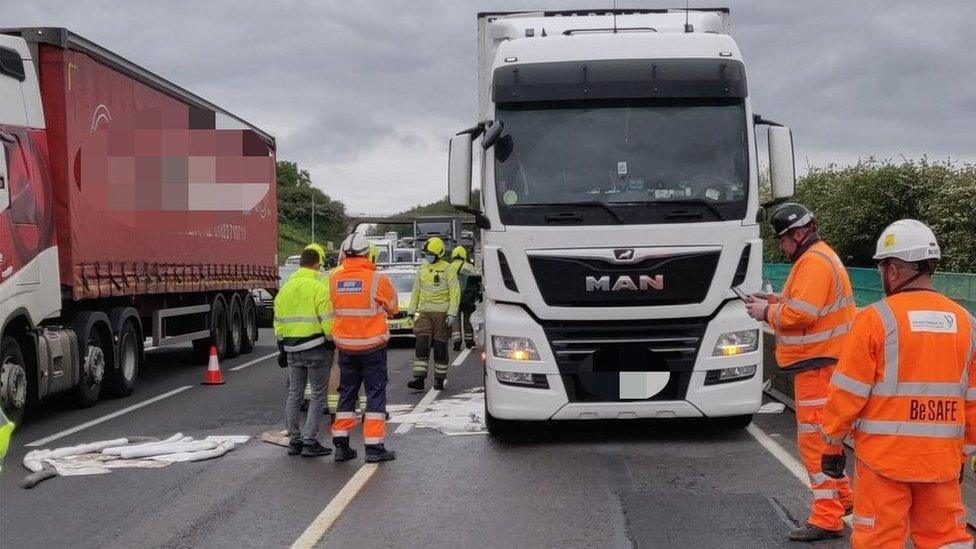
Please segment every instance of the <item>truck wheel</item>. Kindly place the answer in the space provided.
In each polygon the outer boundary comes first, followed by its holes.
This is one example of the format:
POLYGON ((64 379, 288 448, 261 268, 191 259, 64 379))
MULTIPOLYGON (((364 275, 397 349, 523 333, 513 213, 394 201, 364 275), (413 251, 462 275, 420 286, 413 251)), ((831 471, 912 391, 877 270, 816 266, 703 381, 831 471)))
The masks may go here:
POLYGON ((244 337, 243 309, 239 295, 233 295, 231 298, 227 316, 228 322, 226 356, 230 358, 238 356, 242 351, 242 344, 244 337))
POLYGON ((123 397, 131 394, 135 388, 139 370, 142 362, 142 343, 139 332, 134 323, 132 318, 128 318, 123 323, 117 334, 117 347, 118 367, 108 372, 107 381, 107 388, 113 396, 123 397))
POLYGON ((82 407, 90 407, 98 401, 106 372, 111 371, 114 361, 114 347, 111 340, 107 335, 110 331, 108 316, 101 312, 86 311, 77 315, 72 323, 72 327, 78 337, 79 357, 80 362, 79 373, 79 380, 74 390, 76 402, 82 407))
POLYGON ((4 337, 0 343, 0 397, 0 405, 4 414, 10 421, 19 426, 23 422, 30 399, 36 392, 36 387, 28 373, 28 364, 25 359, 18 341, 12 337, 4 337))
POLYGON ((243 319, 244 335, 241 346, 241 353, 246 354, 252 352, 254 346, 258 339, 258 325, 257 312, 253 297, 249 293, 243 300, 243 319))

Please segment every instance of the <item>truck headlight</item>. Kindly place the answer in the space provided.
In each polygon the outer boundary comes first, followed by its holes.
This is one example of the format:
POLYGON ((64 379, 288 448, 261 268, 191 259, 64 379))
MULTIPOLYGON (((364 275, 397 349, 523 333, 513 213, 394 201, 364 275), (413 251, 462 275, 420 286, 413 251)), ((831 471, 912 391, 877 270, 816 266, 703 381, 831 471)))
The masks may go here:
POLYGON ((502 336, 492 336, 492 343, 493 355, 498 358, 520 361, 536 361, 540 360, 539 354, 532 340, 524 337, 502 336))
POLYGON ((737 355, 750 352, 757 350, 759 341, 758 330, 743 330, 745 331, 726 332, 719 337, 713 351, 713 356, 728 356, 737 355))

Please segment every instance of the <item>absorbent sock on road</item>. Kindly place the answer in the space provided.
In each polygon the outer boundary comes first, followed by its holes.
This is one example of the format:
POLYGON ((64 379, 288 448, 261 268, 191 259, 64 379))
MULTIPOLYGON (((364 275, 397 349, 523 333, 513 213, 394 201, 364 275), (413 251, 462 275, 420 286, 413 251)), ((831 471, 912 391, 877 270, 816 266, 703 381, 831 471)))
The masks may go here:
POLYGON ((147 441, 147 437, 133 437, 108 440, 61 448, 36 450, 27 453, 23 459, 24 466, 33 473, 25 479, 24 488, 31 488, 39 482, 54 475, 73 476, 104 474, 120 468, 143 468, 147 469, 165 467, 172 463, 198 461, 220 457, 237 446, 248 441, 251 437, 242 435, 210 436, 203 440, 196 440, 178 433, 162 441, 154 439, 147 441))

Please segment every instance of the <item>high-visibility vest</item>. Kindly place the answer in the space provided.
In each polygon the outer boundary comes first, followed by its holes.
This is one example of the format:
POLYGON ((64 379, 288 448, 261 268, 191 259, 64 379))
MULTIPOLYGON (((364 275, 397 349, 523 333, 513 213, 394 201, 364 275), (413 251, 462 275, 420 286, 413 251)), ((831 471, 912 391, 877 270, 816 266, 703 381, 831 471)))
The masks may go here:
POLYGON ((443 313, 456 316, 460 305, 460 288, 457 275, 448 262, 442 259, 432 264, 424 264, 418 268, 418 273, 415 279, 411 299, 410 312, 426 312, 443 313))
POLYGON ((933 291, 905 291, 885 299, 865 309, 858 315, 832 379, 822 424, 827 444, 838 445, 853 428, 856 456, 880 475, 902 482, 945 482, 958 477, 963 455, 976 452, 976 334, 976 322, 966 310, 948 298, 933 291))
POLYGON ((344 260, 342 269, 332 276, 331 285, 331 296, 335 321, 333 329, 333 339, 338 349, 346 351, 366 351, 382 347, 387 344, 390 336, 387 321, 387 317, 398 313, 398 297, 394 286, 387 277, 376 271, 375 265, 368 258, 352 257, 344 260))
POLYGON ((7 452, 11 436, 15 426, 12 422, 8 420, 0 408, 0 468, 2 468, 3 459, 7 452))
POLYGON ((285 351, 294 352, 312 349, 331 340, 333 327, 333 315, 328 286, 319 281, 320 272, 306 268, 299 268, 281 288, 274 302, 274 319, 273 324, 277 340, 282 344, 285 351))
POLYGON ((803 362, 812 359, 837 359, 856 313, 852 287, 848 274, 836 253, 825 243, 821 241, 811 246, 799 257, 791 271, 781 295, 781 302, 769 305, 766 320, 776 333, 776 358, 780 367, 788 369, 804 369, 803 362))

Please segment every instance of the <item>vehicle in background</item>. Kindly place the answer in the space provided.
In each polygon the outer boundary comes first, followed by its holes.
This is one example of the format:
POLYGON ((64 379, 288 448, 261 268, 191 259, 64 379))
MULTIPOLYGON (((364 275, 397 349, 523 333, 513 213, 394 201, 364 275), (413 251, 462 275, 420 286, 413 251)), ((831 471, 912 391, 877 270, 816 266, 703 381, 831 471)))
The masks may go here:
POLYGON ((758 323, 749 318, 732 288, 760 291, 762 252, 756 126, 767 125, 772 198, 782 200, 793 194, 794 173, 791 131, 754 113, 747 93, 745 65, 730 32, 729 9, 599 9, 595 10, 479 14, 478 19, 478 124, 450 140, 449 191, 451 205, 477 217, 484 277, 486 424, 493 433, 512 426, 506 420, 553 420, 694 417, 724 418, 728 425, 745 426, 761 405, 762 380, 757 371, 763 354, 758 323), (479 138, 481 205, 471 209, 472 145, 479 138))
POLYGON ((418 216, 415 221, 415 225, 413 245, 418 250, 423 248, 427 241, 432 237, 436 236, 441 238, 450 248, 457 243, 460 231, 458 219, 453 215, 446 216, 418 216))
POLYGON ((413 285, 417 275, 416 268, 392 267, 382 271, 384 275, 388 276, 396 289, 399 301, 399 313, 388 320, 388 324, 392 338, 413 338, 413 318, 408 313, 412 292, 413 285))
POLYGON ((300 255, 289 255, 282 266, 284 267, 288 267, 297 269, 300 265, 300 255))
POLYGON ((417 265, 419 261, 417 254, 417 250, 413 248, 396 248, 395 253, 394 264, 399 265, 417 265))
POLYGON ((214 345, 221 357, 250 353, 258 339, 257 310, 252 291, 277 289, 277 220, 274 138, 259 128, 97 44, 61 28, 0 29, 0 323, 0 403, 7 416, 19 424, 28 406, 54 393, 73 392, 79 405, 91 406, 105 393, 124 397, 135 389, 147 338, 156 346, 191 343, 202 359, 214 345))

